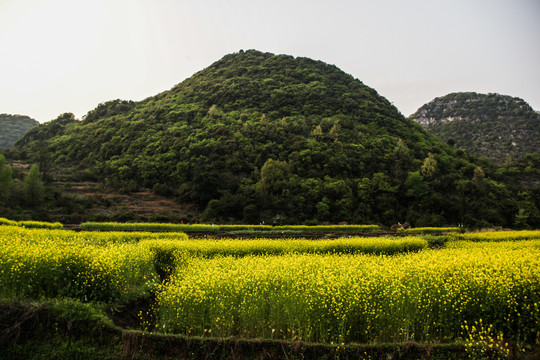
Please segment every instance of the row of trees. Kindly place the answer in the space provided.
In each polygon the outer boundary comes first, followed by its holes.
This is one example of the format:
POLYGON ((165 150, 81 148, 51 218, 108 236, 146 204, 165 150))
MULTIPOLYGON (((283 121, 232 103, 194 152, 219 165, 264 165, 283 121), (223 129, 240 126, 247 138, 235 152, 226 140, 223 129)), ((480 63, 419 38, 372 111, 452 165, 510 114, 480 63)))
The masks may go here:
POLYGON ((13 208, 18 206, 28 208, 35 208, 43 204, 45 197, 45 186, 41 179, 38 165, 32 165, 29 171, 26 175, 23 180, 18 179, 13 177, 13 173, 12 169, 6 162, 5 156, 0 153, 0 206, 13 208))

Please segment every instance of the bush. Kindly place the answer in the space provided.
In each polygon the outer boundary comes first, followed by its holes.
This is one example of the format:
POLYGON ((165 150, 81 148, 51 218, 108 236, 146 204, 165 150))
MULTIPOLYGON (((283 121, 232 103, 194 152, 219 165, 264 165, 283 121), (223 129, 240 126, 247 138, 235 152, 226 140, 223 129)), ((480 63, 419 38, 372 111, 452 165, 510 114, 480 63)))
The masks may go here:
POLYGON ((0 218, 0 225, 5 225, 16 226, 19 224, 15 221, 14 221, 4 218, 0 218))
POLYGON ((61 229, 63 228, 63 224, 59 222, 52 223, 48 222, 30 221, 19 221, 18 224, 19 226, 27 228, 34 228, 39 229, 37 228, 46 229, 61 229))
POLYGON ((26 228, 31 228, 54 229, 61 229, 63 228, 63 224, 59 222, 52 223, 48 222, 30 221, 14 221, 3 218, 0 218, 0 225, 5 225, 18 226, 26 228))

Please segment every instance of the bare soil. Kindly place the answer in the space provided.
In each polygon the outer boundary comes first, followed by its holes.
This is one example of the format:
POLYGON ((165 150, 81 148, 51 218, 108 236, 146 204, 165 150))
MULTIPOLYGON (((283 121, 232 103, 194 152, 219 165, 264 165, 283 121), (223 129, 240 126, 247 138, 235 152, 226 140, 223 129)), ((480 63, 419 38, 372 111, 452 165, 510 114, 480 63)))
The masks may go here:
POLYGON ((65 194, 82 198, 88 200, 90 207, 87 211, 87 217, 91 218, 94 216, 127 218, 138 219, 189 219, 196 216, 196 209, 193 205, 180 204, 169 198, 157 195, 149 190, 140 191, 128 194, 123 194, 96 182, 84 181, 86 182, 70 182, 58 181, 53 183, 57 187, 65 194))

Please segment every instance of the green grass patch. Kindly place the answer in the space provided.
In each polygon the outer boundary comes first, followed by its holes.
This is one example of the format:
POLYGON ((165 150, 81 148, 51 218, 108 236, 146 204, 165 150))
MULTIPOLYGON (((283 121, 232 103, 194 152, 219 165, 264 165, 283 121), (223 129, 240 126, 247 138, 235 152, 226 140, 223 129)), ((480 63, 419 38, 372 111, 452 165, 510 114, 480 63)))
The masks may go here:
POLYGON ((274 231, 278 232, 291 231, 310 233, 332 232, 333 233, 353 233, 375 231, 379 229, 379 225, 325 225, 315 226, 293 225, 276 226, 266 225, 226 225, 204 224, 174 224, 152 223, 119 223, 111 222, 107 223, 97 222, 87 222, 80 225, 82 230, 97 231, 139 231, 162 232, 238 232, 254 233, 260 231, 274 231))
POLYGON ((417 228, 410 228, 403 230, 406 231, 404 232, 418 234, 416 233, 427 234, 435 234, 452 233, 461 232, 463 228, 457 227, 419 227, 417 228))

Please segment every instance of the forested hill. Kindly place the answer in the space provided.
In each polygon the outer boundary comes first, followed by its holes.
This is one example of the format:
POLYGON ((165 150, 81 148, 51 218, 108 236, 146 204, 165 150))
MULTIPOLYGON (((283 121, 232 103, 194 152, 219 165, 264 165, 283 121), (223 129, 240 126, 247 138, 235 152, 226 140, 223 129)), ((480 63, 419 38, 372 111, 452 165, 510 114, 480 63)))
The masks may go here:
POLYGON ((116 100, 99 105, 78 122, 69 113, 37 129, 21 140, 11 156, 30 157, 32 148, 48 148, 56 167, 73 166, 107 184, 128 192, 143 188, 172 197, 183 203, 197 205, 204 221, 260 223, 347 222, 392 224, 398 221, 409 221, 416 225, 438 225, 456 223, 511 225, 517 210, 525 206, 535 209, 534 199, 516 200, 516 188, 499 183, 489 164, 480 164, 428 134, 417 124, 401 115, 397 109, 375 91, 334 66, 310 59, 264 53, 252 50, 228 55, 170 90, 140 102, 116 100))
POLYGON ((536 112, 523 100, 519 98, 496 94, 480 94, 472 92, 460 92, 437 98, 421 107, 417 112, 409 117, 421 124, 424 128, 444 141, 454 143, 456 147, 472 154, 489 158, 499 163, 511 160, 521 159, 525 155, 540 152, 540 115, 536 112))
POLYGON ((16 141, 20 139, 24 135, 32 128, 40 124, 37 121, 27 116, 22 115, 18 115, 0 114, 0 149, 6 149, 14 145, 16 141))

